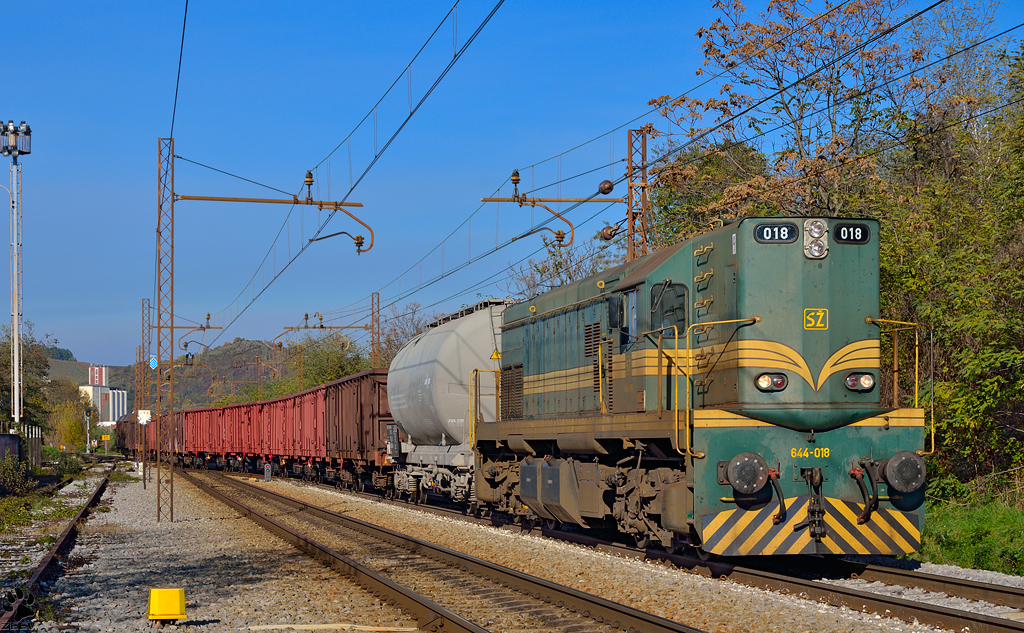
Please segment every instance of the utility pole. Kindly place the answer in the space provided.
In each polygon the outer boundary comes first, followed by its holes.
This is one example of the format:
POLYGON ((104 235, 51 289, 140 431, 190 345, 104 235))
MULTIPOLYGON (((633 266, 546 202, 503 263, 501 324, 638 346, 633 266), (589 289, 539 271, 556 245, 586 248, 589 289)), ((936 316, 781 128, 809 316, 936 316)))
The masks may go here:
POLYGON ((158 138, 158 209, 157 242, 158 275, 157 286, 157 380, 155 399, 151 408, 156 425, 157 447, 157 522, 166 519, 173 522, 173 471, 176 451, 174 425, 174 267, 174 202, 179 201, 202 201, 302 205, 317 206, 318 210, 328 209, 342 212, 366 228, 370 235, 370 244, 364 249, 362 235, 351 236, 359 254, 371 250, 374 244, 374 233, 368 225, 346 209, 346 207, 363 207, 362 203, 313 200, 311 189, 314 180, 310 170, 305 176, 304 183, 307 188, 307 194, 304 200, 295 195, 288 199, 266 199, 180 195, 175 192, 174 179, 174 138, 158 138))
POLYGON ((380 367, 382 355, 381 342, 380 315, 379 292, 373 292, 371 298, 371 366, 374 368, 380 367))
POLYGON ((139 344, 136 348, 135 381, 135 391, 134 406, 136 421, 136 426, 135 449, 138 459, 141 459, 143 480, 143 484, 144 490, 146 485, 145 480, 145 457, 143 447, 143 442, 145 426, 139 423, 139 411, 143 409, 144 397, 143 391, 147 383, 144 365, 147 360, 144 355, 143 350, 143 345, 139 344))
POLYGON ((31 129, 23 120, 17 128, 12 119, 5 126, 0 119, 0 130, 2 134, 0 141, 0 154, 11 157, 9 196, 11 201, 10 213, 11 277, 11 409, 13 425, 5 422, 4 426, 15 432, 20 432, 24 398, 22 341, 23 337, 23 290, 22 245, 22 170, 19 156, 31 154, 31 129))
POLYGON ((647 129, 628 130, 629 146, 627 160, 628 207, 627 224, 627 261, 632 261, 649 253, 647 220, 649 212, 647 155, 647 129))
MULTIPOLYGON (((150 396, 152 385, 152 373, 156 366, 156 360, 151 353, 151 339, 152 335, 151 324, 151 307, 149 298, 142 298, 142 342, 143 374, 140 409, 148 409, 151 401, 150 396)), ((146 427, 140 424, 142 436, 143 480, 144 490, 151 475, 151 469, 149 464, 146 427)))

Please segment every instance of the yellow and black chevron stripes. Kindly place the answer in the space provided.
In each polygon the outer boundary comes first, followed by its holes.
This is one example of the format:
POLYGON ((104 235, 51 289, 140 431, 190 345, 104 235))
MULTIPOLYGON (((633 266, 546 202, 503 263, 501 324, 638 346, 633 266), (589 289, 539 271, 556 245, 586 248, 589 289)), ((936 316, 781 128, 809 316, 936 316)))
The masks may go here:
MULTIPOLYGON (((880 361, 879 340, 861 340, 845 345, 827 360, 815 379, 809 366, 799 352, 781 343, 757 340, 742 340, 720 345, 712 345, 691 350, 688 363, 686 350, 663 350, 661 365, 662 375, 669 375, 669 361, 677 363, 680 368, 691 373, 702 373, 709 370, 724 370, 748 367, 770 370, 780 370, 799 375, 817 392, 831 375, 855 369, 878 368, 880 361)), ((580 367, 524 376, 524 393, 531 394, 562 390, 583 388, 595 381, 595 367, 593 363, 580 367)), ((658 350, 646 349, 626 354, 613 354, 611 364, 612 379, 623 379, 629 376, 658 376, 658 350)))
POLYGON ((916 551, 920 546, 920 532, 917 515, 890 509, 881 509, 874 512, 867 523, 858 526, 857 518, 863 511, 863 504, 825 497, 824 502, 826 535, 819 543, 812 538, 806 525, 793 530, 806 520, 809 497, 805 495, 787 499, 787 509, 784 519, 776 526, 772 518, 778 511, 778 502, 774 501, 757 510, 732 509, 703 516, 701 533, 704 551, 729 556, 801 554, 901 554, 916 551))

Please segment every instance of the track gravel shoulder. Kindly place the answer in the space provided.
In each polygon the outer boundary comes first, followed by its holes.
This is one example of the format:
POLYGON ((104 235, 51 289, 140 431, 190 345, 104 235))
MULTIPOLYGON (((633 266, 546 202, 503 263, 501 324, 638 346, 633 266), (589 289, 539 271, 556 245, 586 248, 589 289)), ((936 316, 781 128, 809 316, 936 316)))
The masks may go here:
POLYGON ((730 581, 709 579, 658 564, 623 558, 540 537, 470 523, 286 481, 251 482, 275 491, 384 527, 611 600, 709 632, 748 632, 759 631, 789 633, 812 631, 816 633, 889 631, 914 632, 940 630, 931 627, 820 604, 796 597, 749 587, 730 581))
POLYGON ((58 621, 33 621, 35 631, 65 630, 127 632, 151 629, 147 615, 149 587, 184 587, 188 619, 173 628, 215 633, 245 631, 254 626, 348 624, 392 628, 416 627, 400 610, 382 603, 343 576, 305 555, 184 482, 175 480, 175 523, 155 521, 155 484, 144 491, 141 482, 110 485, 102 500, 112 511, 95 514, 88 520, 70 557, 68 571, 48 588, 47 600, 53 605, 58 621))

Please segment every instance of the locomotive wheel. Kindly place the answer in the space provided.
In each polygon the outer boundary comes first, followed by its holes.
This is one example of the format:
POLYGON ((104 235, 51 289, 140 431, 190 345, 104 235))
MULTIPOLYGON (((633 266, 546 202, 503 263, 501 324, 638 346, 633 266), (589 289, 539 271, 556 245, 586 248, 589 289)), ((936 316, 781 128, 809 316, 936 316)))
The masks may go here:
POLYGON ((559 521, 552 519, 544 519, 544 528, 549 531, 557 531, 559 528, 559 521))
POLYGON ((697 546, 696 550, 698 558, 702 561, 706 562, 712 558, 713 554, 705 551, 701 548, 697 546))
POLYGON ((647 549, 650 545, 651 541, 650 537, 648 533, 641 534, 635 534, 634 538, 637 549, 647 549))

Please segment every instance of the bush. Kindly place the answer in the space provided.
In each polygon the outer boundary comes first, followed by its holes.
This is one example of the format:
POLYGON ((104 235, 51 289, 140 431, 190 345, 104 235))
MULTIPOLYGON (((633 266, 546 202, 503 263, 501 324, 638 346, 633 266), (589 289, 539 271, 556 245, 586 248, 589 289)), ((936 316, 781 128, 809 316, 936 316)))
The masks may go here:
POLYGON ((29 475, 29 469, 28 464, 13 457, 7 457, 0 462, 0 496, 18 496, 26 494, 34 488, 34 484, 29 475))
POLYGON ((933 503, 928 508, 921 550, 916 557, 925 561, 1001 572, 1014 575, 1024 574, 1024 543, 1019 536, 1024 533, 1024 511, 999 501, 966 505, 951 503, 933 503))
POLYGON ((57 457, 54 469, 54 474, 61 479, 78 474, 82 472, 82 466, 79 460, 73 455, 61 452, 57 457))

